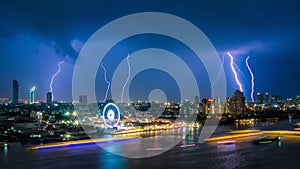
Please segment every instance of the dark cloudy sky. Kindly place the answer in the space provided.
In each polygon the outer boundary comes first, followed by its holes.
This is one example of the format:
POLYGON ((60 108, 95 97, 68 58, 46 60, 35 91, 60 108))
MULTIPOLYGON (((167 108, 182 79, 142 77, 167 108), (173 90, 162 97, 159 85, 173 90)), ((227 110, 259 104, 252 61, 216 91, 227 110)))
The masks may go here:
MULTIPOLYGON (((27 98, 28 91, 33 85, 37 86, 36 92, 38 99, 45 99, 45 94, 49 89, 50 77, 57 71, 57 63, 62 60, 66 60, 62 67, 62 72, 57 77, 53 85, 53 91, 57 100, 72 100, 72 75, 74 64, 81 46, 96 30, 113 20, 126 15, 139 12, 164 12, 179 16, 193 23, 206 34, 221 56, 224 51, 231 51, 245 78, 240 74, 241 80, 244 86, 245 94, 248 100, 250 99, 250 77, 245 64, 246 57, 251 56, 249 62, 255 74, 255 91, 266 92, 277 94, 287 97, 294 97, 300 93, 300 37, 299 33, 300 27, 300 1, 263 1, 259 0, 247 1, 234 0, 226 1, 176 1, 172 0, 130 1, 86 1, 27 1, 13 1, 1 2, 0 9, 0 56, 1 60, 0 71, 0 97, 12 97, 12 79, 18 79, 20 86, 20 98, 27 98)), ((144 47, 163 47, 172 51, 176 42, 169 43, 170 39, 153 36, 134 37, 117 45, 111 55, 129 53, 144 47), (172 44, 169 47, 163 44, 172 44)), ((225 56, 225 70, 227 82, 227 91, 229 97, 237 87, 229 66, 229 58, 225 56)), ((132 85, 142 88, 142 84, 137 81, 151 81, 151 76, 161 76, 168 80, 169 76, 155 72, 145 72, 144 76, 137 77, 132 85)), ((101 76, 100 70, 96 83, 98 87, 97 92, 101 97, 105 90, 105 83, 101 76)), ((210 97, 209 87, 201 90, 201 97, 210 97)), ((206 72, 199 74, 204 80, 207 75, 206 72)), ((110 69, 117 63, 111 63, 110 69)), ((108 57, 107 62, 114 62, 108 57)), ((111 76, 113 69, 107 74, 111 76)), ((173 83, 172 79, 165 83, 173 83)), ((150 90, 151 86, 145 86, 150 90)), ((160 87, 166 90, 165 86, 160 87)), ((140 92, 135 90, 135 94, 140 92)), ((160 86, 156 84, 156 88, 160 86)))

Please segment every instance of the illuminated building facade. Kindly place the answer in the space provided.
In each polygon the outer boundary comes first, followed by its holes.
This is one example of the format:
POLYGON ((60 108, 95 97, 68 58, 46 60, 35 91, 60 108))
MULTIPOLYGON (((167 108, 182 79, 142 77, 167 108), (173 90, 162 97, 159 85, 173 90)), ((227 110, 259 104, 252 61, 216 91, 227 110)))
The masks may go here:
POLYGON ((264 102, 264 98, 262 94, 261 93, 257 93, 257 103, 259 104, 263 104, 264 102))
POLYGON ((165 103, 165 109, 161 115, 158 117, 161 119, 169 119, 176 120, 176 119, 178 116, 180 112, 180 105, 177 103, 173 103, 167 102, 169 103, 165 103))
POLYGON ((203 112, 205 115, 209 115, 208 114, 212 104, 213 100, 212 98, 207 98, 209 99, 202 99, 202 102, 201 103, 203 108, 203 112))
POLYGON ((30 89, 29 94, 29 103, 31 104, 35 103, 35 92, 36 86, 34 86, 30 89))
POLYGON ((233 115, 234 116, 240 115, 245 113, 245 98, 243 94, 244 93, 238 90, 236 90, 233 95, 231 99, 229 101, 229 110, 233 115))
POLYGON ((281 106, 283 102, 282 96, 276 95, 275 95, 271 97, 271 102, 273 106, 276 105, 281 106))
POLYGON ((264 104, 268 106, 271 104, 271 98, 269 94, 270 93, 265 93, 265 100, 264 104))
POLYGON ((298 107, 300 104, 300 96, 298 96, 300 95, 296 96, 295 103, 298 107))
POLYGON ((230 99, 230 98, 228 98, 230 97, 226 98, 226 100, 224 108, 224 113, 226 114, 230 113, 229 109, 230 105, 229 107, 230 99))
POLYGON ((294 107, 294 105, 295 107, 294 102, 292 98, 287 98, 286 102, 286 106, 290 107, 294 107))

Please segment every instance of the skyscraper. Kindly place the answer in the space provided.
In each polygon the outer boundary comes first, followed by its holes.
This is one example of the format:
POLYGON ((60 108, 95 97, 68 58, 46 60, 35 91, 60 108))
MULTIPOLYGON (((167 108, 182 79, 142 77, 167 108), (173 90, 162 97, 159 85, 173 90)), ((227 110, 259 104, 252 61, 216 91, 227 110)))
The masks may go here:
POLYGON ((271 96, 270 98, 269 93, 265 93, 265 103, 264 101, 265 105, 270 105, 271 103, 271 96))
POLYGON ((264 102, 263 95, 261 93, 257 93, 257 103, 259 104, 263 104, 264 102))
POLYGON ((231 99, 229 101, 229 111, 235 116, 242 114, 246 113, 245 112, 245 98, 243 94, 244 93, 238 90, 236 90, 233 95, 231 99))
POLYGON ((80 95, 79 98, 79 103, 82 104, 86 105, 87 103, 87 96, 85 95, 80 95))
POLYGON ((271 98, 271 102, 273 106, 274 105, 281 106, 283 101, 282 96, 277 95, 273 95, 271 98))
POLYGON ((13 80, 13 96, 12 103, 14 104, 18 104, 19 87, 18 82, 17 80, 13 80))
POLYGON ((47 95, 47 104, 52 104, 52 92, 48 92, 47 95))
POLYGON ((34 86, 30 89, 29 94, 29 100, 30 104, 36 103, 35 102, 35 92, 36 86, 34 86))
POLYGON ((219 97, 215 97, 214 100, 214 104, 216 105, 220 105, 221 103, 221 98, 219 97))
POLYGON ((199 104, 199 96, 195 96, 195 104, 199 104))
POLYGON ((295 101, 295 103, 298 107, 300 103, 300 96, 298 96, 300 95, 296 96, 295 101))

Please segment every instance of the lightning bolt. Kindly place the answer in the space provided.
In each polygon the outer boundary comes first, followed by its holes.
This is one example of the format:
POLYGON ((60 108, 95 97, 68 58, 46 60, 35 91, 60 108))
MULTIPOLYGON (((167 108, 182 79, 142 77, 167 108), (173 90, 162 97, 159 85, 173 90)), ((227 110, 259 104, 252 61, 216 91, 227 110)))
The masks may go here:
POLYGON ((129 56, 130 56, 128 53, 127 59, 126 57, 128 68, 128 75, 126 80, 123 86, 121 96, 121 103, 123 103, 124 91, 127 84, 130 78, 131 66, 129 60, 129 56))
POLYGON ((102 62, 101 66, 104 71, 104 77, 105 81, 107 84, 107 86, 104 100, 103 101, 104 103, 107 99, 110 86, 110 83, 107 78, 107 73, 106 69, 103 64, 102 62))
POLYGON ((56 77, 61 71, 61 65, 65 62, 63 61, 62 61, 58 63, 58 69, 56 73, 51 77, 51 81, 49 87, 50 87, 50 91, 52 94, 52 100, 54 100, 53 90, 52 86, 54 82, 54 80, 56 77))
POLYGON ((233 57, 230 53, 231 52, 227 52, 227 54, 230 58, 231 60, 230 65, 234 75, 235 79, 236 82, 239 87, 239 89, 242 93, 243 91, 242 86, 238 78, 238 76, 234 66, 234 62, 233 57))
POLYGON ((247 84, 249 84, 248 81, 248 80, 244 74, 236 63, 234 63, 234 65, 236 69, 240 74, 244 80, 245 80, 247 84))
POLYGON ((251 74, 251 99, 253 103, 254 101, 254 75, 249 65, 248 61, 250 57, 249 55, 246 59, 246 65, 248 69, 250 74, 251 74))

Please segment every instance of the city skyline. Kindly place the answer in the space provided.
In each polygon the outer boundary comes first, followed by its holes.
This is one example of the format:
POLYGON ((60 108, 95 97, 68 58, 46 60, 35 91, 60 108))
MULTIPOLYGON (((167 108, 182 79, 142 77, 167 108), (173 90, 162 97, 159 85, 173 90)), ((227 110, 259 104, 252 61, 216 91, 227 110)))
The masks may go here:
MULTIPOLYGON (((29 101, 30 104, 35 103, 42 102, 46 103, 50 105, 54 102, 58 102, 62 101, 65 102, 65 100, 53 100, 53 96, 52 92, 47 92, 45 98, 36 100, 36 102, 34 98, 35 94, 36 86, 33 86, 29 91, 29 97, 27 98, 18 98, 19 89, 19 85, 18 81, 14 79, 12 85, 13 86, 12 97, 10 98, 6 98, 0 97, 3 100, 7 101, 7 103, 17 104, 20 103, 26 103, 29 101)), ((271 95, 267 92, 264 93, 258 92, 255 94, 253 102, 252 100, 245 100, 245 97, 243 102, 256 103, 260 105, 265 104, 266 106, 271 104, 271 102, 275 102, 276 103, 278 102, 283 103, 291 101, 299 102, 300 95, 298 95, 294 98, 290 97, 284 98, 282 96, 275 94, 271 94, 271 95)), ((86 104, 89 103, 86 95, 80 95, 78 99, 79 100, 72 100, 72 102, 77 102, 86 104)), ((192 101, 194 100, 188 100, 191 102, 196 103, 200 103, 200 99, 204 100, 209 99, 215 100, 211 97, 203 98, 205 97, 201 98, 199 96, 195 96, 194 102, 192 101)), ((244 97, 244 92, 243 92, 238 89, 236 89, 234 93, 230 96, 227 97, 227 99, 232 97, 235 98, 236 93, 238 93, 244 97)), ((168 102, 173 102, 173 100, 169 100, 168 102)), ((100 101, 102 100, 98 100, 98 102, 102 102, 100 101)), ((149 101, 150 103, 150 100, 146 100, 144 101, 149 101)), ((101 101, 106 102, 106 100, 105 100, 101 101)), ((217 97, 215 97, 219 99, 221 98, 217 97)))
POLYGON ((222 1, 218 0, 205 1, 183 0, 120 1, 116 0, 59 1, 47 0, 11 0, 0 2, 0 155, 1 161, 0 168, 12 169, 89 168, 133 169, 162 168, 182 169, 189 168, 299 168, 298 160, 300 143, 300 52, 299 46, 300 38, 300 1, 264 0, 243 1, 233 0, 222 1))
MULTIPOLYGON (((9 2, 3 3, 1 14, 6 17, 1 24, 0 33, 1 54, 2 62, 1 71, 0 97, 12 98, 12 92, 11 80, 16 79, 19 83, 19 98, 28 98, 28 92, 32 86, 36 85, 36 99, 41 100, 46 100, 46 93, 50 91, 49 86, 52 75, 56 73, 58 63, 65 61, 61 67, 62 71, 56 78, 53 84, 53 93, 57 99, 71 101, 72 91, 72 74, 76 58, 82 46, 95 31, 107 23, 122 16, 143 11, 158 11, 173 14, 186 19, 200 28, 209 38, 219 53, 221 59, 225 51, 230 51, 235 58, 235 62, 245 75, 246 79, 239 75, 244 87, 245 100, 250 101, 251 79, 245 64, 246 57, 250 56, 249 63, 253 70, 255 77, 255 93, 259 92, 263 93, 267 92, 287 98, 294 98, 300 94, 300 81, 294 76, 300 73, 297 66, 300 61, 297 45, 300 38, 298 34, 299 27, 297 23, 300 15, 297 9, 298 2, 282 2, 256 1, 250 2, 246 5, 241 2, 184 2, 170 5, 169 1, 163 2, 155 1, 151 3, 146 2, 142 5, 133 3, 120 2, 113 4, 109 2, 95 2, 97 5, 90 5, 86 3, 80 3, 72 4, 72 8, 68 8, 69 3, 64 1, 57 5, 44 1, 33 4, 9 2), (72 12, 83 10, 79 13, 72 12), (103 10, 98 10, 97 6, 103 10), (123 8, 125 6, 130 8, 123 8)), ((158 47, 167 49, 176 53, 184 60, 188 62, 192 55, 183 45, 168 38, 146 35, 131 38, 117 45, 107 56, 105 64, 109 79, 118 63, 112 63, 112 58, 116 56, 118 61, 127 57, 128 53, 147 47, 158 47), (162 44, 155 44, 159 40, 162 44)), ((190 60, 189 66, 200 70, 194 74, 203 81, 200 98, 210 97, 209 84, 206 70, 198 62, 193 65, 190 60)), ((227 96, 231 96, 238 87, 234 81, 234 77, 230 69, 229 58, 225 56, 224 66, 227 82, 227 96)), ((95 90, 100 95, 99 100, 103 98, 106 89, 102 71, 99 67, 96 84, 100 88, 95 90)), ((149 82, 154 78, 137 77, 137 79, 149 82)), ((165 79, 169 79, 165 76, 161 75, 165 79)), ((172 87, 176 90, 176 84, 172 87)))

